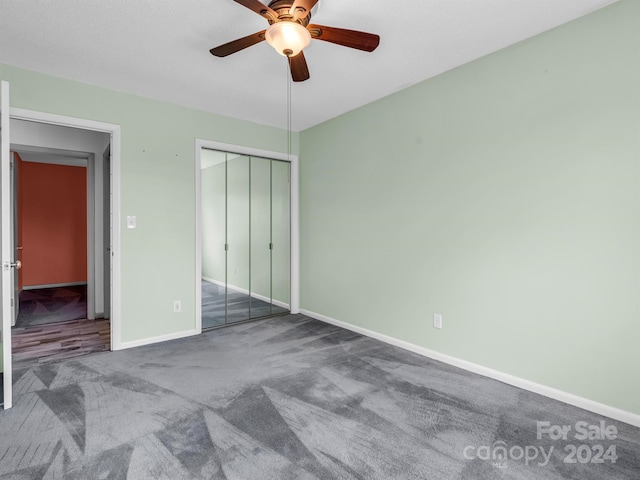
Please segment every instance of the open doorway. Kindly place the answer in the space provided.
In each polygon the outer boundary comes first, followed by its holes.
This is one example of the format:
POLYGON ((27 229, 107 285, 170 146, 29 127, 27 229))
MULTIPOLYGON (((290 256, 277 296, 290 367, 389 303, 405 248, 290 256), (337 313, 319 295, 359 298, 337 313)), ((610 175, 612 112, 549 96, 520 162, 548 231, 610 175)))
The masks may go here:
POLYGON ((88 222, 87 205, 87 170, 88 156, 80 152, 67 152, 51 149, 35 151, 21 147, 14 149, 13 166, 17 177, 16 208, 14 231, 21 268, 16 272, 18 276, 18 310, 15 326, 20 328, 88 318, 87 307, 88 260, 87 255, 88 222))
POLYGON ((108 350, 111 346, 109 317, 110 309, 104 305, 110 301, 111 282, 110 251, 110 171, 105 169, 105 158, 109 158, 111 137, 109 133, 16 119, 11 119, 11 147, 16 180, 14 234, 17 257, 22 267, 17 273, 16 317, 12 331, 14 364, 16 368, 37 363, 42 364, 82 354, 108 350))

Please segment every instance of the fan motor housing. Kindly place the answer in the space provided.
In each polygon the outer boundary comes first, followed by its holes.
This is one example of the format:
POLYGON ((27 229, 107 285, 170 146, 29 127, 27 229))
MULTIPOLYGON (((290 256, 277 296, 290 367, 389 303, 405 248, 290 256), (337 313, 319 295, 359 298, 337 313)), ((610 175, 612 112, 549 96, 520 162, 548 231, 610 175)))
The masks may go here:
POLYGON ((279 21, 295 21, 306 27, 309 23, 311 18, 311 14, 310 12, 303 18, 296 19, 289 13, 292 5, 293 5, 293 0, 273 0, 267 5, 279 15, 277 20, 272 19, 268 19, 269 24, 275 23, 279 21))

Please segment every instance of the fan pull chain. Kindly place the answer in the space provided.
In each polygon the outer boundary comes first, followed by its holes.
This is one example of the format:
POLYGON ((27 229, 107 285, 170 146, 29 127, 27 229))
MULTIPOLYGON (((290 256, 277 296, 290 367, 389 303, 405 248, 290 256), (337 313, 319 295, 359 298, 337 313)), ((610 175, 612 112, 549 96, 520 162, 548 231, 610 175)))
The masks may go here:
POLYGON ((290 162, 291 160, 291 153, 292 131, 291 133, 292 126, 291 113, 292 109, 291 104, 291 98, 292 82, 289 63, 290 58, 287 58, 286 79, 287 77, 287 157, 290 162))

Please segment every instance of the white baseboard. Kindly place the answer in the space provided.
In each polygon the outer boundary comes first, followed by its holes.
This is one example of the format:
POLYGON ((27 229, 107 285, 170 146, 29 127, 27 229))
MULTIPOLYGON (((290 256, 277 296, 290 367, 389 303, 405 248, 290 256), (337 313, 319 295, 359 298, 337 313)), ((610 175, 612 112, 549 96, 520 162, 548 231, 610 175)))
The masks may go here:
POLYGON ((640 415, 620 409, 534 382, 438 352, 370 330, 337 320, 327 316, 303 309, 299 312, 310 317, 381 341, 429 358, 479 374, 519 388, 539 394, 634 426, 640 427, 640 415))
POLYGON ((73 282, 53 284, 33 285, 28 285, 30 286, 23 285, 22 289, 25 290, 43 289, 48 288, 58 288, 72 286, 87 285, 86 280, 81 282, 73 282))
POLYGON ((142 346, 157 343, 193 336, 199 334, 198 330, 194 329, 190 330, 169 334, 138 340, 126 342, 122 342, 115 346, 114 344, 114 350, 120 350, 142 346))
MULTIPOLYGON (((226 287, 230 290, 240 293, 244 294, 249 295, 249 290, 241 288, 236 286, 230 285, 220 281, 207 277, 202 276, 202 280, 209 282, 222 287, 226 287)), ((258 299, 289 310, 290 308, 289 304, 279 301, 275 299, 272 300, 265 296, 252 292, 250 297, 258 299)))

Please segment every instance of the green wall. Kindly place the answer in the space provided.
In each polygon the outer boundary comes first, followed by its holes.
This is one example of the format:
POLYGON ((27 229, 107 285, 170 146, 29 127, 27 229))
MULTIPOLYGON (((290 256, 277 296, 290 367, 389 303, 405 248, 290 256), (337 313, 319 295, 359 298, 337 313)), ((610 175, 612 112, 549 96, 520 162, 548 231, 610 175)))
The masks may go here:
POLYGON ((624 0, 602 10, 441 75, 301 133, 301 308, 475 363, 632 412, 640 414, 640 99, 640 1, 624 0), (443 314, 444 328, 438 331, 431 326, 433 313, 443 314))
MULTIPOLYGON (((11 106, 111 123, 121 125, 122 145, 121 167, 122 235, 121 255, 122 275, 122 342, 130 342, 195 329, 195 163, 194 158, 195 138, 199 138, 271 151, 286 152, 287 144, 286 131, 72 81, 0 64, 0 79, 10 81, 11 106), (134 230, 127 230, 126 215, 136 215, 138 227, 134 230), (172 314, 172 301, 182 299, 182 313, 172 314)), ((293 135, 293 152, 297 151, 297 135, 293 135)))

